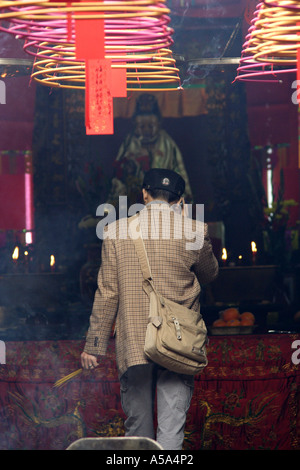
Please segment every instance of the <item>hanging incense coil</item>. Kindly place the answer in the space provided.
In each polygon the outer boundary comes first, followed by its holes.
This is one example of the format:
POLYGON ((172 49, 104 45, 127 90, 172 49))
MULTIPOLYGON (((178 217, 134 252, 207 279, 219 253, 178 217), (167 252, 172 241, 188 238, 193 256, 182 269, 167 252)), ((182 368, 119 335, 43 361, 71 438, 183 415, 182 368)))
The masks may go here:
MULTIPOLYGON (((163 49, 156 54, 148 55, 143 54, 135 55, 134 60, 129 56, 130 62, 126 56, 114 56, 112 60, 112 68, 126 68, 127 82, 127 90, 132 90, 143 89, 143 91, 156 89, 153 87, 158 84, 179 83, 179 79, 178 75, 174 76, 174 70, 177 74, 178 71, 175 67, 175 60, 171 57, 171 50, 163 49), (126 61, 126 65, 117 62, 126 61)), ((71 52, 66 53, 57 47, 55 51, 44 49, 42 55, 45 56, 49 51, 49 58, 35 61, 32 77, 44 85, 55 87, 69 88, 78 89, 85 88, 85 64, 71 57, 71 52)), ((39 52, 36 57, 39 58, 39 52)), ((109 54, 106 58, 110 58, 109 54)))
POLYGON ((252 47, 253 60, 267 62, 274 64, 289 65, 296 64, 297 60, 296 56, 299 45, 300 21, 300 12, 290 8, 288 4, 293 2, 285 2, 280 2, 280 6, 267 6, 265 2, 259 12, 258 18, 255 24, 255 30, 253 31, 249 46, 252 47))
POLYGON ((297 51, 300 46, 299 40, 300 26, 300 12, 299 3, 293 0, 278 0, 274 2, 266 0, 257 5, 254 15, 242 48, 242 52, 239 66, 237 70, 237 76, 235 80, 244 81, 248 81, 252 80, 273 82, 280 81, 280 75, 297 71, 297 51))
POLYGON ((170 10, 164 5, 165 0, 143 0, 123 1, 111 0, 107 1, 64 2, 56 2, 45 0, 1 0, 0 5, 0 9, 4 10, 1 14, 0 18, 11 20, 17 19, 34 21, 55 20, 61 20, 65 19, 67 14, 76 14, 76 19, 92 19, 133 18, 153 16, 158 16, 169 13, 170 10))
POLYGON ((0 19, 12 21, 9 26, 0 29, 25 40, 24 50, 35 57, 35 61, 32 76, 36 81, 48 86, 70 88, 85 88, 85 62, 75 59, 75 20, 82 19, 104 19, 105 29, 105 58, 110 60, 113 68, 126 68, 127 90, 158 91, 160 87, 177 90, 180 86, 179 70, 176 66, 170 47, 173 43, 172 37, 173 31, 169 26, 170 19, 167 15, 170 11, 165 5, 165 0, 157 0, 73 2, 31 1, 20 0, 12 1, 0 1, 0 19))

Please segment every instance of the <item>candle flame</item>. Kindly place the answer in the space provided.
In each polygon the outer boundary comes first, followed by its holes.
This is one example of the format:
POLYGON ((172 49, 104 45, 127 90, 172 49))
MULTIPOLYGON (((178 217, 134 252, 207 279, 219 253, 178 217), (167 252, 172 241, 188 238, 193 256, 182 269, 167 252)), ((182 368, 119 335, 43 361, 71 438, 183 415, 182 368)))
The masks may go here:
POLYGON ((222 260, 226 260, 227 258, 227 252, 226 248, 223 248, 222 251, 222 260))
POLYGON ((50 258, 50 266, 54 266, 55 264, 55 259, 54 255, 51 255, 50 258))
POLYGON ((19 248, 20 247, 16 246, 13 252, 12 257, 15 261, 16 260, 19 258, 19 248))
POLYGON ((257 249, 256 244, 253 240, 251 243, 251 248, 253 253, 257 252, 257 249))

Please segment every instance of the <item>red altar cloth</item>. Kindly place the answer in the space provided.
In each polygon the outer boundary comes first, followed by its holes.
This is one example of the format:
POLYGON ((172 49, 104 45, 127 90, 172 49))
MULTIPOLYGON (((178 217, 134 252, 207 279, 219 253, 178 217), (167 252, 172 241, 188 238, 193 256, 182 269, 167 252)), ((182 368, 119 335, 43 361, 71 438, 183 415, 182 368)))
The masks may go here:
MULTIPOLYGON (((299 402, 300 380, 300 365, 293 364, 292 358, 292 341, 300 339, 299 335, 272 335, 224 336, 210 337, 209 352, 209 364, 204 373, 196 378, 195 391, 187 419, 184 450, 212 449, 229 450, 279 449, 283 450, 300 449, 300 417, 299 402)), ((123 420, 119 394, 119 384, 116 371, 113 340, 110 346, 107 356, 99 368, 92 372, 84 372, 61 388, 52 388, 55 381, 80 367, 79 358, 83 341, 29 341, 25 342, 7 342, 6 347, 6 365, 0 365, 0 449, 44 449, 55 450, 64 449, 72 442, 81 437, 103 437, 124 435, 123 420)))

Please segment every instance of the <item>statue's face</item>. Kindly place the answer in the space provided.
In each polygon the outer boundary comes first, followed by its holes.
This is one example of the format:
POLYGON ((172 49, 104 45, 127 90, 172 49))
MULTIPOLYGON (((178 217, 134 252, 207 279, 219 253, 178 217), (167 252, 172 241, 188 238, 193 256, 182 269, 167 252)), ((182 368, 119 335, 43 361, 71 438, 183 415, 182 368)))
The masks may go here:
POLYGON ((141 142, 145 144, 150 144, 156 140, 160 129, 160 124, 159 120, 157 116, 153 114, 149 115, 140 115, 135 118, 135 134, 141 138, 141 142))

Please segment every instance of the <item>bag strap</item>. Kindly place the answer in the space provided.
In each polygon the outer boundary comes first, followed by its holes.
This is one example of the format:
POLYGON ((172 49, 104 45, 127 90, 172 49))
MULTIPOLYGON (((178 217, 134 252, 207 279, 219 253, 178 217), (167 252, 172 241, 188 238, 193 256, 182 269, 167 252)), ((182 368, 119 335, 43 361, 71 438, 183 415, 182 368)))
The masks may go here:
POLYGON ((131 238, 135 246, 136 252, 138 256, 144 280, 143 286, 145 291, 149 296, 152 291, 156 291, 155 287, 154 287, 151 269, 144 242, 141 233, 141 228, 139 222, 135 227, 135 231, 138 236, 132 236, 133 234, 131 230, 131 226, 138 217, 138 214, 136 214, 128 219, 129 227, 129 231, 131 235, 131 238))
POLYGON ((151 270, 145 246, 141 234, 141 229, 139 221, 135 228, 136 229, 137 237, 132 235, 131 226, 134 222, 134 220, 138 218, 138 213, 134 216, 129 218, 129 224, 128 226, 132 241, 134 242, 135 247, 141 267, 142 272, 144 279, 143 284, 143 288, 145 292, 148 296, 150 301, 150 306, 149 313, 148 317, 150 322, 157 328, 162 324, 162 317, 157 315, 157 302, 160 301, 161 303, 160 297, 155 288, 153 282, 151 270))
POLYGON ((138 234, 138 236, 132 236, 133 234, 131 230, 131 224, 138 218, 138 214, 137 214, 132 217, 129 218, 129 230, 131 237, 132 241, 134 242, 137 253, 140 263, 143 275, 143 276, 145 280, 152 279, 152 275, 150 266, 149 261, 145 247, 144 242, 141 235, 141 228, 139 223, 135 226, 136 234, 138 234))

